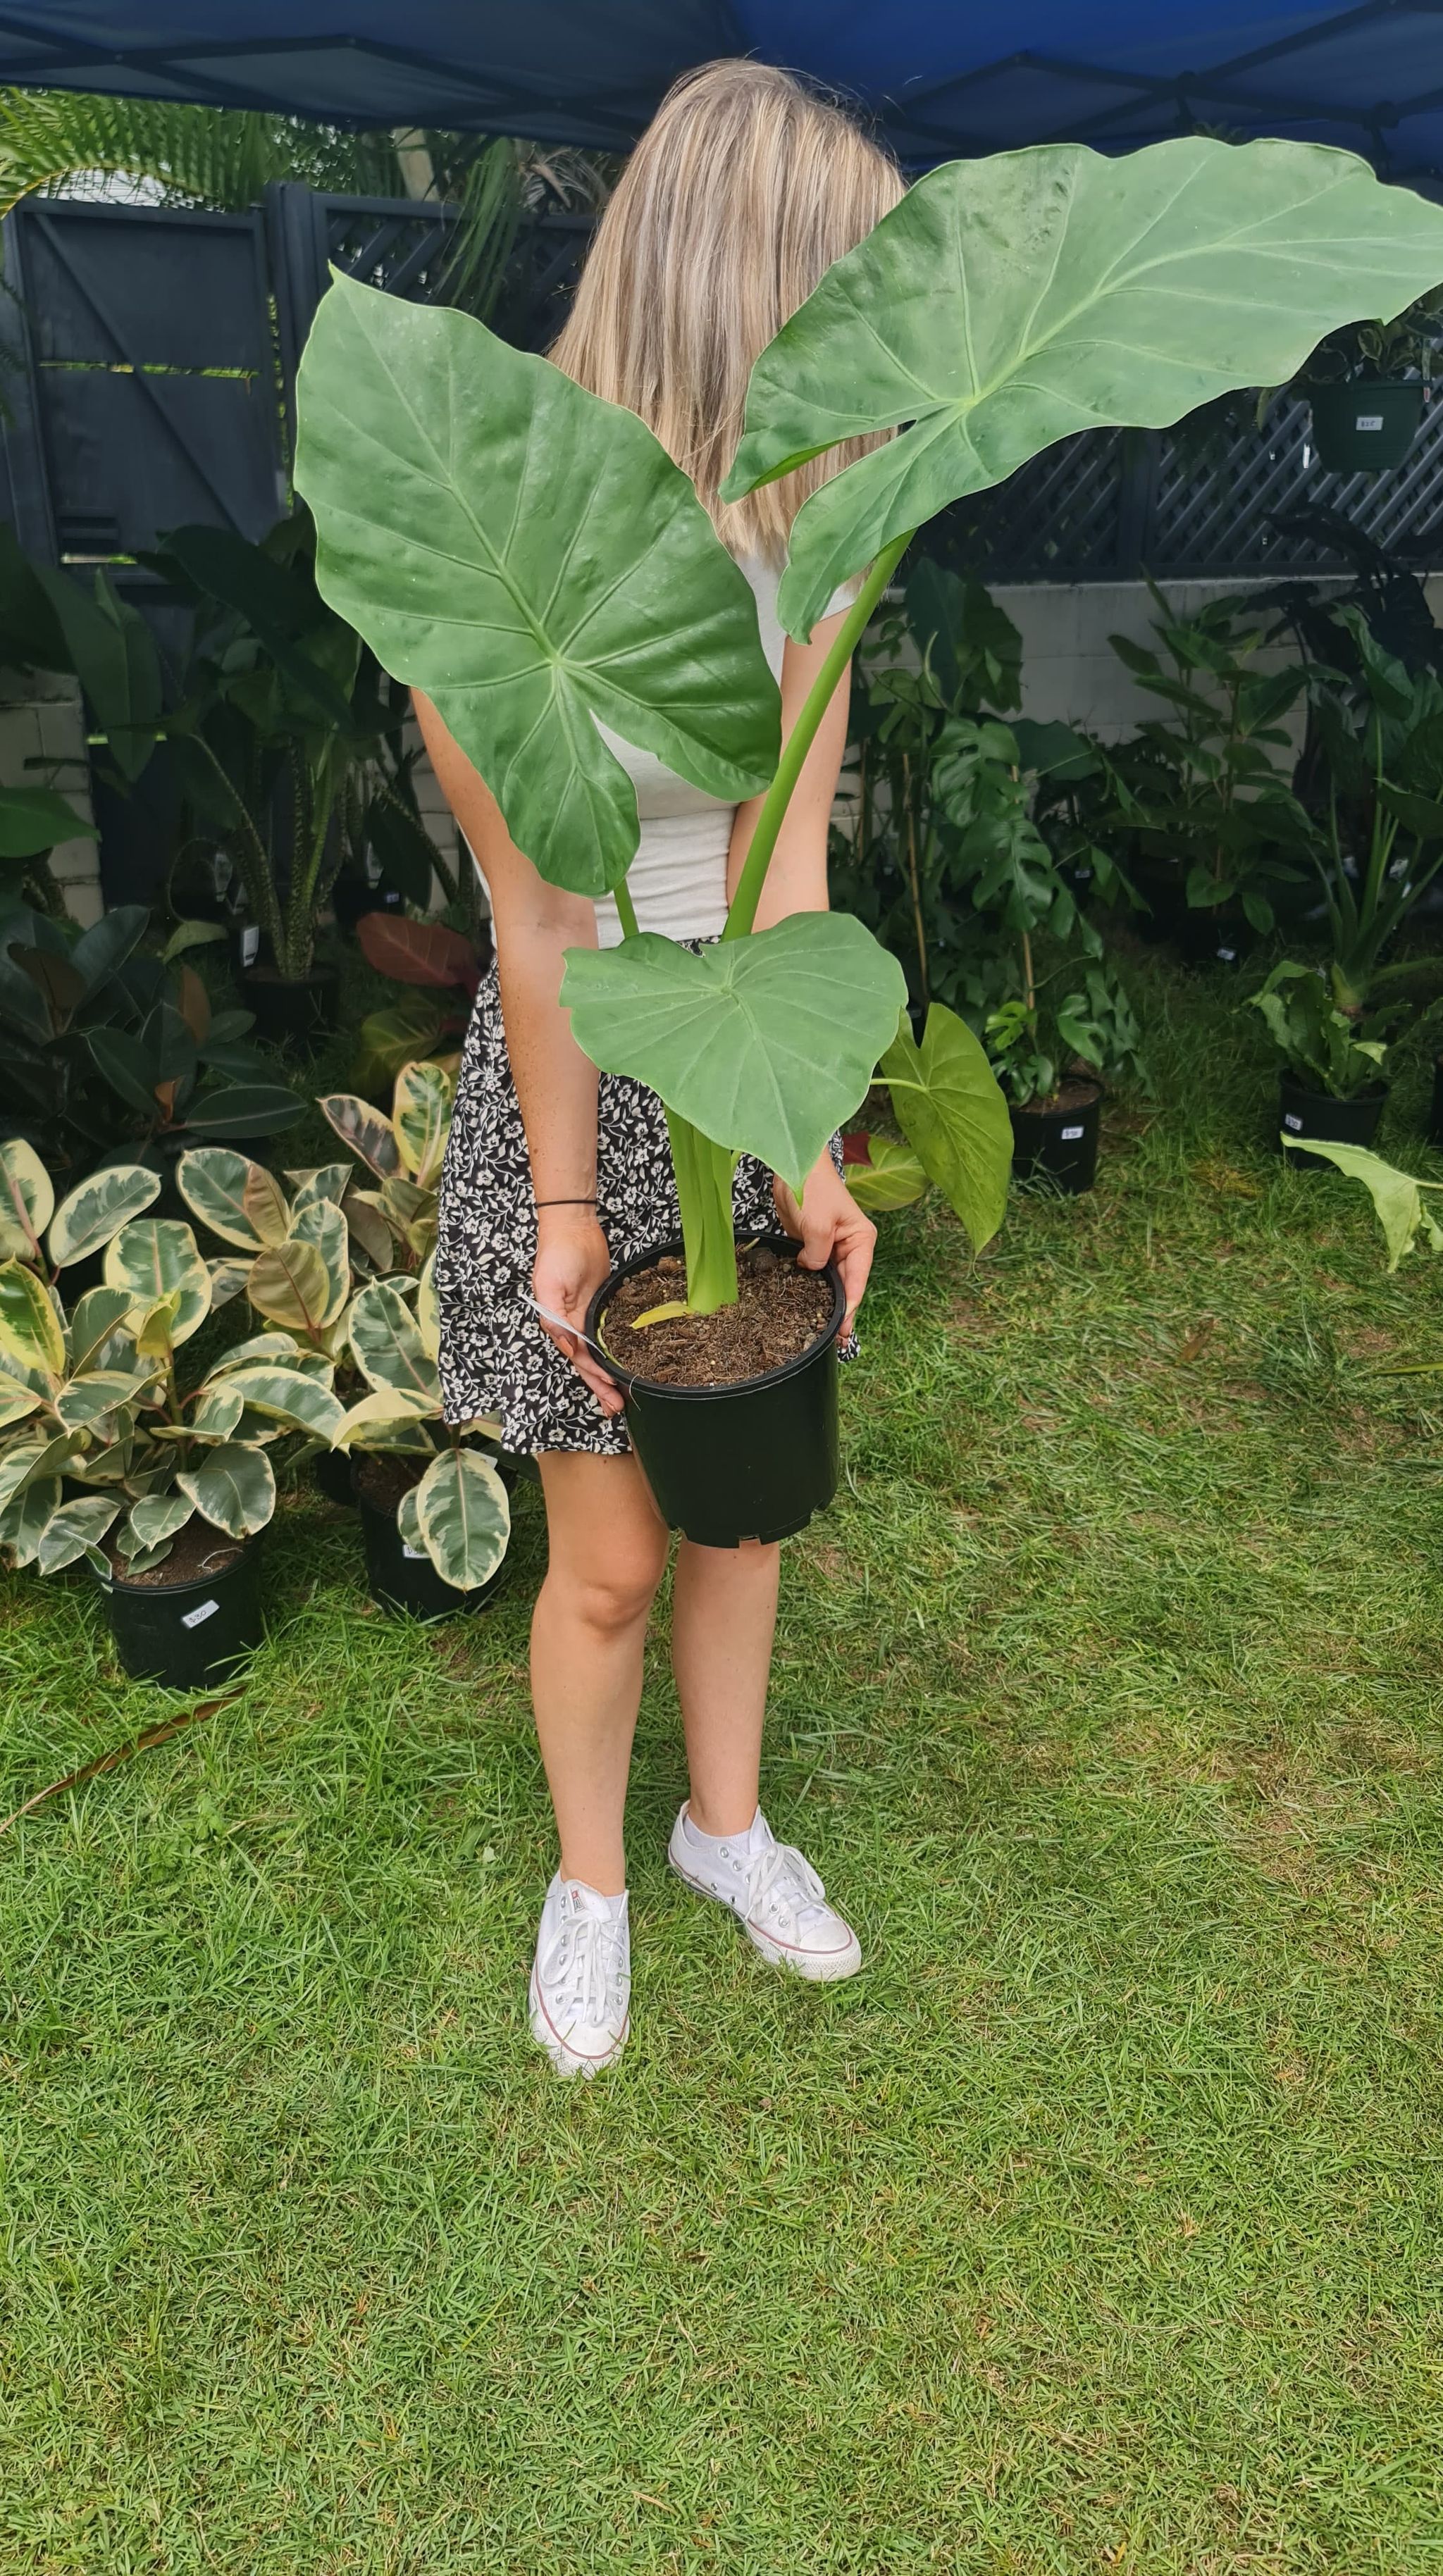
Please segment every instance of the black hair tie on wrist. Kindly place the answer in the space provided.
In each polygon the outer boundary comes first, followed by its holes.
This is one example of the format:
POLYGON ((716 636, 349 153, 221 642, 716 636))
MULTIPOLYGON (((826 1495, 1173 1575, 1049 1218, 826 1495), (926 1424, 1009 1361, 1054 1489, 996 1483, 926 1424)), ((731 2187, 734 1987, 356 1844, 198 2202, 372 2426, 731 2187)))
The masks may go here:
POLYGON ((570 1198, 557 1198, 542 1202, 538 1201, 534 1203, 538 1211, 544 1208, 560 1205, 597 1205, 596 1195, 592 1194, 584 1197, 570 1198))

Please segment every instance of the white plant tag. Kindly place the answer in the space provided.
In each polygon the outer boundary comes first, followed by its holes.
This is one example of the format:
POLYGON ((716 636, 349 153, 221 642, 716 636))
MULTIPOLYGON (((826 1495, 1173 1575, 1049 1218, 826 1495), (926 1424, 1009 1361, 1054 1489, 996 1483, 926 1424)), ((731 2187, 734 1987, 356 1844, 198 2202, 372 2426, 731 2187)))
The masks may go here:
POLYGON ((1283 1123, 1290 1130, 1300 1133, 1303 1122, 1300 1116, 1294 1113, 1285 1113, 1283 1123))
POLYGON ((1359 432, 1377 432, 1383 429, 1383 416, 1375 414, 1363 414, 1355 416, 1355 430, 1359 432))
POLYGON ((189 1612, 182 1614, 181 1624, 188 1630, 193 1629, 208 1619, 219 1610, 220 1605, 218 1600, 212 1597, 189 1612))
POLYGON ((242 967, 247 968, 256 964, 259 954, 261 932, 259 925, 249 925, 242 928, 240 942, 242 967))
POLYGON ((1235 948, 1222 946, 1217 951, 1217 955, 1220 961, 1231 964, 1237 960, 1237 952, 1235 948))
POLYGON ((1083 1138, 1085 1131, 1082 1124, 1062 1127, 1061 1132, 1061 1141, 1077 1141, 1083 1138))
POLYGON ((426 1560, 427 1552, 423 1549, 415 1548, 403 1541, 402 1548, 403 1558, 408 1561, 419 1562, 426 1560))

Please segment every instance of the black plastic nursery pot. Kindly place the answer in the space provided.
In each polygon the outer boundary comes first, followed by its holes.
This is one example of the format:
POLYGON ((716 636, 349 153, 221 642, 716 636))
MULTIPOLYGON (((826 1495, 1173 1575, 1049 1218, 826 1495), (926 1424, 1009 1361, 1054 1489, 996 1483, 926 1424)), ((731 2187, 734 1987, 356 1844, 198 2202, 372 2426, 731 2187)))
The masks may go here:
MULTIPOLYGON (((214 1571, 174 1583, 129 1581, 114 1575, 105 1585, 111 1629, 120 1662, 131 1677, 155 1679, 174 1689, 194 1689, 223 1680, 241 1658, 260 1644, 264 1631, 260 1584, 260 1551, 253 1541, 214 1571)), ((216 1533, 216 1553, 219 1557, 234 1545, 216 1533)))
POLYGON ((1320 462, 1330 471, 1353 472, 1395 467, 1406 460, 1422 422, 1425 392, 1421 383, 1373 380, 1309 387, 1314 442, 1320 462))
MULTIPOLYGON (((839 1275, 829 1263, 825 1272, 832 1290, 832 1313, 824 1332, 810 1348, 775 1371, 719 1388, 668 1386, 631 1375, 603 1350, 604 1364, 624 1391, 627 1431, 665 1523, 698 1544, 730 1548, 748 1540, 773 1541, 798 1533, 833 1500, 840 1474, 837 1387, 837 1338, 846 1308, 839 1275)), ((685 1248, 678 1237, 642 1252, 612 1271, 588 1308, 586 1331, 599 1344, 606 1307, 622 1281, 685 1248)), ((795 1258, 797 1245, 779 1234, 763 1240, 780 1257, 795 1258)))
POLYGON ((305 977, 292 981, 281 978, 272 968, 260 964, 244 972, 240 980, 244 1004, 254 1015, 258 1037, 274 1044, 287 1043, 303 1051, 321 1045, 337 1025, 339 971, 333 966, 314 967, 305 977))
POLYGON ((1014 1141, 1013 1172, 1020 1179, 1045 1177, 1063 1194, 1079 1195, 1094 1187, 1098 1156, 1103 1085, 1077 1082, 1068 1086, 1086 1096, 1067 1105, 1009 1104, 1014 1141))
POLYGON ((358 1493, 355 1497, 360 1519, 370 1593, 383 1610, 403 1612, 424 1621, 479 1611, 490 1602, 506 1577, 506 1559, 487 1583, 465 1592, 443 1581, 425 1551, 410 1548, 401 1537, 394 1510, 382 1509, 358 1493))
POLYGON ((356 1501, 353 1484, 351 1459, 343 1450, 320 1449, 311 1461, 311 1473, 314 1484, 327 1500, 347 1508, 352 1507, 356 1501))
MULTIPOLYGON (((1278 1123, 1284 1139, 1294 1137, 1372 1148, 1387 1096, 1387 1085, 1381 1081, 1345 1100, 1309 1088, 1287 1071, 1280 1078, 1278 1123)), ((1312 1154, 1291 1155, 1285 1140, 1280 1148, 1297 1169, 1323 1170, 1327 1166, 1312 1154)))

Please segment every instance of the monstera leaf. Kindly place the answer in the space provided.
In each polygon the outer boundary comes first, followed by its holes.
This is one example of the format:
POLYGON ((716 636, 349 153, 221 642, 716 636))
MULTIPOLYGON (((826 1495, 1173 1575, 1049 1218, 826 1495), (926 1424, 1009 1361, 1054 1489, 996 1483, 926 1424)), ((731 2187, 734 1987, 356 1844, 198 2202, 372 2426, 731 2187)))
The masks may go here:
POLYGON ((788 632, 805 637, 841 580, 959 496, 991 487, 1062 436, 1099 426, 1165 426, 1226 390, 1287 381, 1323 336, 1351 320, 1392 316, 1443 278, 1443 209, 1376 179, 1366 162, 1328 147, 1270 139, 1237 146, 1190 136, 1109 160, 1073 143, 948 164, 923 177, 862 244, 838 261, 753 367, 742 444, 722 492, 732 500, 844 440, 906 427, 817 492, 799 511, 779 600, 788 632))
POLYGON ((577 1044, 603 1070, 640 1079, 676 1114, 720 1146, 754 1154, 798 1191, 837 1124, 864 1098, 878 1055, 894 1034, 907 995, 903 971, 853 916, 806 913, 791 916, 764 932, 692 953, 652 933, 607 950, 568 949, 561 997, 577 1044))
POLYGON ((496 797, 514 840, 549 881, 597 897, 622 878, 639 840, 634 788, 597 731, 598 720, 717 797, 734 801, 766 787, 779 755, 780 697, 760 646, 753 592, 714 532, 690 482, 635 414, 592 396, 543 359, 512 349, 463 312, 413 304, 337 276, 319 308, 300 371, 297 483, 317 518, 319 587, 396 678, 426 691, 496 797))
POLYGON ((1014 1140, 1007 1106, 982 1047, 967 1025, 944 1005, 930 1005, 920 1048, 904 1020, 878 1069, 889 1085, 896 1118, 928 1176, 942 1191, 978 1252, 997 1233, 1004 1217, 1014 1140))

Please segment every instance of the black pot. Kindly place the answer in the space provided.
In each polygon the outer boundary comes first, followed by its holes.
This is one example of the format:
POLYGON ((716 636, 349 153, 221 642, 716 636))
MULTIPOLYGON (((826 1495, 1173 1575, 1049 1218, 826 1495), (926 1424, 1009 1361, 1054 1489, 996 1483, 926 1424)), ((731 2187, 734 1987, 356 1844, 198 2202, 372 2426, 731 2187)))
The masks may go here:
POLYGON ((1091 1098, 1070 1108, 1009 1104, 1014 1141, 1013 1172, 1020 1179, 1046 1177, 1063 1194, 1080 1195, 1094 1187, 1099 1147, 1103 1085, 1091 1085, 1091 1098))
POLYGON ((333 1032, 337 1021, 338 973, 336 967, 320 966, 295 982, 277 979, 272 972, 246 971, 241 978, 243 1005, 255 1015, 257 1037, 273 1044, 289 1044, 303 1051, 317 1047, 333 1032))
MULTIPOLYGON (((126 1672, 134 1678, 154 1678, 175 1689, 195 1689, 221 1680, 240 1658, 260 1643, 264 1628, 259 1577, 259 1551, 253 1543, 217 1573, 171 1584, 133 1583, 114 1575, 105 1585, 111 1629, 118 1655, 126 1672)), ((217 1552, 228 1543, 216 1534, 217 1552)))
MULTIPOLYGON (((832 1500, 839 1478, 836 1339, 846 1308, 839 1275, 828 1264, 834 1311, 824 1334, 808 1351, 776 1370, 732 1386, 707 1388, 665 1386, 630 1375, 606 1353, 603 1364, 625 1392, 627 1429, 662 1518, 697 1544, 730 1548, 750 1539, 773 1541, 799 1532, 832 1500)), ((595 1341, 608 1301, 621 1281, 684 1248, 679 1238, 641 1252, 612 1272, 587 1309, 586 1331, 595 1341)), ((796 1244, 779 1234, 763 1240, 782 1256, 795 1257, 796 1244)))
POLYGON ((1320 463, 1329 471, 1350 473, 1395 467, 1405 460, 1417 435, 1424 411, 1424 389, 1420 382, 1358 381, 1309 388, 1314 442, 1320 463))
MULTIPOLYGON (((1342 1099, 1309 1088, 1288 1070, 1280 1077, 1279 1128, 1288 1135, 1368 1148, 1373 1146, 1387 1094, 1387 1085, 1380 1080, 1352 1098, 1342 1099)), ((1318 1156, 1289 1154, 1285 1140, 1279 1146, 1294 1168, 1318 1170, 1329 1168, 1318 1156)))
POLYGON ((487 1583, 464 1593, 443 1580, 425 1553, 410 1550, 401 1539, 394 1511, 383 1510, 357 1494, 369 1589, 379 1606, 389 1612, 400 1611, 427 1621, 462 1613, 471 1614, 490 1603, 508 1571, 505 1559, 487 1583))
POLYGON ((1184 962, 1191 967, 1236 966, 1257 944, 1259 935, 1241 912, 1234 912, 1223 906, 1186 909, 1177 923, 1175 934, 1184 962))
POLYGON ((356 1500, 353 1485, 351 1460, 345 1451, 322 1449, 311 1460, 312 1481, 327 1500, 347 1508, 352 1507, 356 1500))
POLYGON ((1443 1056, 1434 1060, 1432 1095, 1426 1130, 1428 1143, 1443 1151, 1443 1056))

